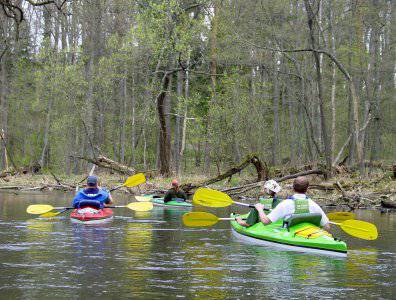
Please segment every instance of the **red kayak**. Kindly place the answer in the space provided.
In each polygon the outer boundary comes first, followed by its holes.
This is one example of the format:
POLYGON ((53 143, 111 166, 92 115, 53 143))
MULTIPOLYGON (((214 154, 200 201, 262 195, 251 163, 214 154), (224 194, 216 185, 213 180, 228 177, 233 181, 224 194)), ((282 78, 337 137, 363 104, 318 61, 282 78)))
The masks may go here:
POLYGON ((107 222, 112 220, 113 218, 113 211, 109 208, 98 209, 93 207, 88 206, 80 208, 72 210, 74 211, 70 214, 71 221, 75 223, 92 224, 98 224, 107 222))

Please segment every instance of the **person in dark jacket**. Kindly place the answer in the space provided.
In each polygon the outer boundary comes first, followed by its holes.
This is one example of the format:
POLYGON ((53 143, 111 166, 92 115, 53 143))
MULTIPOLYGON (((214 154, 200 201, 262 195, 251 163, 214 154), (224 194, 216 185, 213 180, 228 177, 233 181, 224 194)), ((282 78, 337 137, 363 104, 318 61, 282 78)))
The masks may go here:
POLYGON ((179 182, 175 179, 174 179, 171 184, 172 184, 172 188, 168 190, 164 197, 164 202, 166 203, 173 200, 180 201, 184 201, 188 198, 187 197, 184 191, 180 189, 179 184, 179 182))

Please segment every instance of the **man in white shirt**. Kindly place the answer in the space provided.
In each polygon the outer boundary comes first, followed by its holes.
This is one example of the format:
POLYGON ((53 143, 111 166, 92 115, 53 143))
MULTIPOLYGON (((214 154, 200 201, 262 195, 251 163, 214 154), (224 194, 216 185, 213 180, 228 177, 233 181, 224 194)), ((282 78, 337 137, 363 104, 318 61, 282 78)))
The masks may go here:
POLYGON ((267 215, 265 214, 264 209, 264 205, 258 202, 255 206, 259 214, 260 221, 265 225, 275 222, 279 219, 282 219, 292 214, 305 213, 320 213, 322 216, 321 222, 321 226, 326 230, 330 229, 329 223, 329 219, 317 203, 310 199, 305 195, 309 185, 309 181, 304 177, 297 177, 293 183, 293 187, 295 194, 287 199, 283 201, 279 204, 267 215))

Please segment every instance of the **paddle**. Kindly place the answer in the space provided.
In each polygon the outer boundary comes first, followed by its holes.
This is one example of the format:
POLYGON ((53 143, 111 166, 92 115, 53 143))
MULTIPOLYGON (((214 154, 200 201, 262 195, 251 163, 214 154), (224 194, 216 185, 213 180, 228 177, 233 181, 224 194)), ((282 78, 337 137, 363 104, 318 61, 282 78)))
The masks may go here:
MULTIPOLYGON (((375 240, 378 236, 377 229, 375 225, 370 223, 358 220, 347 220, 341 223, 329 222, 332 224, 339 225, 344 231, 352 236, 363 239, 368 240, 375 240)), ((219 218, 211 213, 203 212, 189 212, 183 215, 183 222, 186 226, 193 227, 210 226, 214 225, 220 221, 227 220, 235 220, 235 218, 219 218)))
MULTIPOLYGON (((146 182, 146 178, 144 174, 142 173, 138 173, 127 178, 126 180, 123 184, 116 187, 110 190, 110 192, 118 189, 125 186, 126 187, 132 187, 146 182)), ((54 217, 70 209, 74 209, 69 207, 70 208, 63 208, 61 211, 55 212, 48 211, 40 216, 40 217, 47 218, 54 217)), ((90 174, 91 176, 91 172, 94 170, 91 170, 90 174)))
POLYGON ((235 218, 219 218, 215 215, 210 213, 204 212, 189 212, 184 214, 182 218, 183 222, 186 226, 193 227, 210 226, 214 225, 220 221, 225 220, 235 220, 235 218))
POLYGON ((194 194, 193 199, 193 203, 196 204, 209 207, 226 207, 232 204, 236 204, 238 205, 245 206, 253 208, 255 206, 254 205, 233 201, 230 196, 220 191, 207 188, 199 188, 194 194))
POLYGON ((378 235, 377 227, 373 224, 368 222, 358 220, 354 220, 350 219, 340 223, 332 222, 328 222, 331 224, 337 225, 341 227, 341 229, 350 235, 361 239, 368 240, 373 240, 377 239, 378 235))
MULTIPOLYGON (((193 203, 209 207, 226 207, 232 204, 235 204, 243 206, 247 206, 252 208, 255 206, 253 205, 234 201, 230 196, 220 191, 206 188, 198 188, 193 197, 193 203)), ((332 212, 327 215, 330 220, 337 221, 343 221, 349 219, 355 219, 355 214, 348 212, 332 212)))
POLYGON ((66 208, 60 211, 54 212, 51 211, 40 215, 39 217, 42 218, 51 218, 63 213, 72 208, 66 208))
MULTIPOLYGON (((27 213, 32 214, 44 214, 51 211, 52 210, 64 210, 73 209, 73 207, 54 207, 50 205, 38 204, 36 205, 32 205, 28 206, 27 210, 27 213)), ((149 202, 133 202, 126 205, 112 206, 106 206, 106 208, 128 208, 135 211, 148 211, 152 209, 153 208, 153 204, 149 202)))
POLYGON ((140 202, 145 202, 150 201, 153 199, 149 196, 134 196, 136 200, 140 202))
POLYGON ((350 212, 329 212, 327 215, 328 219, 332 221, 343 221, 351 219, 355 219, 356 215, 354 213, 350 212))
POLYGON ((133 187, 146 182, 146 178, 144 174, 145 173, 139 173, 137 174, 136 174, 127 178, 125 182, 121 185, 118 186, 111 189, 110 192, 118 189, 122 187, 133 187))

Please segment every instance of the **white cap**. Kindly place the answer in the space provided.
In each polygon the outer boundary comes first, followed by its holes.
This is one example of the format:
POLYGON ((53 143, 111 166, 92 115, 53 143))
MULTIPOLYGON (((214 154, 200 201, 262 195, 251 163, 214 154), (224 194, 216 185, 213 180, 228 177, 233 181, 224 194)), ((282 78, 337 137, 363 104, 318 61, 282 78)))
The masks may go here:
POLYGON ((274 180, 269 180, 265 182, 264 187, 273 192, 278 193, 281 189, 280 185, 274 180))

